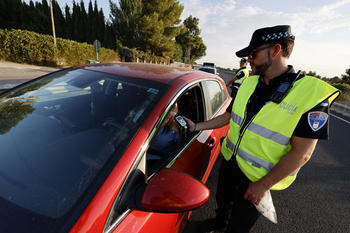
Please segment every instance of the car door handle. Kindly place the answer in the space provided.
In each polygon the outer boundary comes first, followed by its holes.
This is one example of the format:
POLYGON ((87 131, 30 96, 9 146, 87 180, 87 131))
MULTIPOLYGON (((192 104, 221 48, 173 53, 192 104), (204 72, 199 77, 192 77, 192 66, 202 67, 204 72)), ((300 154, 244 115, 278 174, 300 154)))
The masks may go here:
POLYGON ((216 137, 213 137, 208 144, 208 146, 210 150, 213 149, 214 145, 215 146, 217 139, 216 141, 216 137))

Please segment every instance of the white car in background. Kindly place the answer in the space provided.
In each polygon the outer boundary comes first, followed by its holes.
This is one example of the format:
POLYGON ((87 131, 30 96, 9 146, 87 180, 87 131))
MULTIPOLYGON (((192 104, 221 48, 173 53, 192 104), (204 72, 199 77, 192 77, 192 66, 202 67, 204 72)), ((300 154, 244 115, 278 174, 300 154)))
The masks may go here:
POLYGON ((216 67, 214 63, 204 62, 202 66, 197 70, 199 70, 210 73, 214 74, 218 76, 220 76, 218 72, 217 71, 216 67))

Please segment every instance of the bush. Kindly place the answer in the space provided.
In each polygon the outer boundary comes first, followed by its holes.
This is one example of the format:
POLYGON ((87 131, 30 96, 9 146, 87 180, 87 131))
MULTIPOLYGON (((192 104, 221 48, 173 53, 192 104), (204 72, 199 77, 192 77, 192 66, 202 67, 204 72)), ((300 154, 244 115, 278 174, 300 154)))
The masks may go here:
POLYGON ((350 90, 350 85, 348 84, 344 84, 336 83, 338 84, 333 84, 334 87, 342 91, 349 92, 350 90))
POLYGON ((139 51, 135 49, 131 49, 127 47, 120 47, 118 50, 119 54, 122 56, 124 56, 129 59, 133 61, 135 61, 137 57, 138 58, 142 59, 148 62, 150 62, 150 61, 159 63, 162 62, 167 62, 168 60, 168 59, 164 57, 146 53, 142 51, 139 51))
MULTIPOLYGON (((58 38, 57 38, 55 47, 53 40, 53 37, 49 35, 42 35, 31 31, 15 30, 8 31, 0 29, 0 59, 20 63, 24 63, 36 65, 53 66, 58 66, 62 65, 69 66, 75 66, 85 64, 87 59, 96 60, 96 55, 94 46, 86 43, 79 43, 74 41, 58 38)), ((99 60, 106 62, 114 62, 119 60, 119 56, 117 52, 109 49, 101 48, 99 55, 99 60)))

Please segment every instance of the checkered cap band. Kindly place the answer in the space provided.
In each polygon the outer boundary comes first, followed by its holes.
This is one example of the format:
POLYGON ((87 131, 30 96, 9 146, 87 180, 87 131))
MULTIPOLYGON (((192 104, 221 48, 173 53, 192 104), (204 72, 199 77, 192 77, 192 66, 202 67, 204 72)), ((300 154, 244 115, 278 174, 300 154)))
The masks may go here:
POLYGON ((280 33, 275 33, 271 34, 263 35, 261 39, 264 41, 277 40, 282 39, 289 38, 293 40, 294 40, 295 36, 290 33, 286 32, 278 32, 280 33))

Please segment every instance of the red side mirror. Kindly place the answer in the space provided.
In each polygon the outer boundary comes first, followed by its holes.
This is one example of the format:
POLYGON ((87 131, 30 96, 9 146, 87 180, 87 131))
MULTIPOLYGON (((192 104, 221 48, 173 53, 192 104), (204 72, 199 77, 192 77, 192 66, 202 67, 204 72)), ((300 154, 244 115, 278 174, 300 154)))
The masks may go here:
POLYGON ((146 186, 144 183, 137 187, 133 193, 129 197, 126 204, 129 208, 152 212, 171 213, 186 212, 200 207, 208 200, 210 193, 209 189, 204 184, 192 177, 188 175, 178 171, 170 169, 161 169, 146 186))

